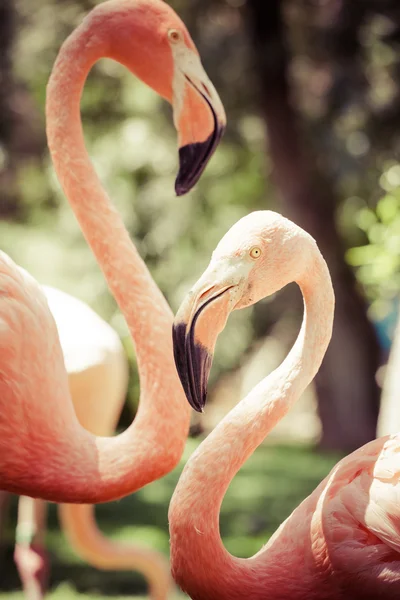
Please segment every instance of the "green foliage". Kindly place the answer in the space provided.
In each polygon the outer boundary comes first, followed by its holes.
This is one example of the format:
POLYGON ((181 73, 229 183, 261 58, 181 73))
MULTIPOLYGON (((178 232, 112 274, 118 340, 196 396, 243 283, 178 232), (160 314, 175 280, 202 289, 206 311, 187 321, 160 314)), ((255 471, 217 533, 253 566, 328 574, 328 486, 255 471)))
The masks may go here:
POLYGON ((380 186, 386 193, 378 202, 374 211, 362 202, 356 214, 356 224, 365 234, 368 244, 351 248, 347 253, 347 259, 352 266, 356 267, 357 276, 364 288, 368 297, 371 302, 374 315, 379 318, 385 316, 390 310, 395 299, 399 297, 400 289, 400 164, 394 162, 387 165, 380 179, 380 186))

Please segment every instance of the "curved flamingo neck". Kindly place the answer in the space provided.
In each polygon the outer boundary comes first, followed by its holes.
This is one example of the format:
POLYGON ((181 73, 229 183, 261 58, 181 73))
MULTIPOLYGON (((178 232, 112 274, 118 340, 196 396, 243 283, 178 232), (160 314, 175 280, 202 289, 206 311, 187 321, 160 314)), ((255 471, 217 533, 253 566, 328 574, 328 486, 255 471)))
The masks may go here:
POLYGON ((89 444, 86 487, 87 502, 106 501, 132 492, 170 470, 181 456, 189 427, 189 410, 178 378, 173 360, 171 328, 173 316, 168 304, 154 281, 132 242, 120 216, 111 203, 96 174, 85 147, 80 114, 80 101, 85 81, 92 66, 98 59, 111 54, 106 28, 96 28, 96 23, 89 18, 71 35, 61 48, 48 84, 46 110, 48 143, 57 176, 83 231, 84 235, 105 275, 108 285, 126 319, 136 351, 141 387, 141 400, 136 420, 125 433, 115 438, 88 438, 82 435, 85 447, 89 444), (170 451, 166 451, 165 439, 170 439, 170 451))
POLYGON ((262 578, 255 565, 256 557, 248 559, 239 559, 229 554, 224 547, 219 533, 219 513, 224 496, 234 476, 266 436, 286 413, 314 377, 320 366, 331 336, 334 307, 334 296, 328 269, 317 248, 313 242, 314 253, 312 264, 298 281, 303 294, 305 310, 302 326, 297 339, 286 359, 276 370, 257 385, 222 421, 193 454, 183 472, 171 502, 169 515, 171 539, 171 559, 174 578, 194 600, 220 600, 250 597, 255 600, 266 598, 275 598, 278 578, 283 586, 290 579, 283 563, 275 564, 273 560, 263 567, 262 578))
POLYGON ((56 173, 80 225, 84 235, 105 275, 108 284, 123 313, 137 348, 139 366, 142 378, 146 378, 146 363, 149 355, 148 348, 156 349, 151 332, 154 328, 145 329, 155 317, 162 328, 170 328, 172 313, 165 299, 158 288, 132 242, 121 218, 104 190, 92 165, 85 146, 80 115, 80 99, 88 73, 95 62, 109 53, 107 38, 97 35, 94 40, 89 26, 83 23, 62 46, 48 83, 46 113, 48 143, 56 173), (151 310, 154 305, 158 306, 157 310, 151 310), (143 363, 143 349, 146 349, 143 363), (149 311, 152 318, 150 322, 149 311))

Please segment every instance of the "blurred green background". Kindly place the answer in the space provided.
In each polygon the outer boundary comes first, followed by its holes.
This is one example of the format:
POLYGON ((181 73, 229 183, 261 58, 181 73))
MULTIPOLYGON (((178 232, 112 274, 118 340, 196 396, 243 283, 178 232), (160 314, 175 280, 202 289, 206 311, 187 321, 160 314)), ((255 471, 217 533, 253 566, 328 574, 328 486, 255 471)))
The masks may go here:
MULTIPOLYGON (((175 198, 173 188, 177 167, 177 145, 170 107, 119 65, 104 59, 90 73, 83 97, 82 112, 87 147, 103 183, 118 208, 144 260, 175 312, 188 288, 203 271, 218 240, 235 221, 252 210, 273 208, 295 220, 315 237, 330 267, 337 299, 333 340, 319 374, 294 415, 273 439, 279 445, 260 448, 234 481, 223 507, 222 530, 228 549, 241 556, 253 554, 301 499, 311 491, 336 460, 337 452, 350 451, 374 437, 380 397, 378 370, 386 362, 397 317, 400 280, 400 10, 396 1, 272 0, 170 0, 191 31, 209 75, 217 87, 226 108, 228 123, 227 133, 200 182, 187 197, 175 198)), ((58 49, 65 38, 97 2, 90 0, 1 0, 0 15, 0 247, 41 282, 61 288, 87 302, 120 333, 131 363, 129 393, 119 426, 127 427, 138 404, 138 381, 129 333, 54 175, 46 147, 44 113, 46 83, 58 49)), ((252 309, 235 313, 218 343, 211 378, 209 411, 193 422, 204 436, 243 394, 281 360, 296 336, 303 306, 293 285, 276 298, 267 299, 252 309)), ((102 506, 97 511, 104 530, 118 539, 136 539, 168 552, 167 507, 179 471, 115 505, 102 506)), ((77 561, 59 535, 53 511, 50 521, 49 544, 52 553, 54 598, 73 598, 81 592, 115 597, 130 595, 144 589, 134 574, 99 573, 77 561)), ((19 586, 11 565, 11 536, 15 521, 15 510, 8 532, 7 560, 0 581, 6 598, 19 586)), ((186 458, 197 441, 189 441, 186 458)))

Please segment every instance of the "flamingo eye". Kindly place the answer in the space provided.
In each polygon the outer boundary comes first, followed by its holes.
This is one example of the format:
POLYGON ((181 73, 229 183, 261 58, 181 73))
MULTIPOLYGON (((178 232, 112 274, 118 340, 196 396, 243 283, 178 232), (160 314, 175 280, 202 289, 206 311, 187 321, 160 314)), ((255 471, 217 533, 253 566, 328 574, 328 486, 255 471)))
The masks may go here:
POLYGON ((180 31, 175 29, 172 29, 168 31, 168 37, 171 42, 175 44, 181 41, 182 39, 182 35, 180 31))
POLYGON ((251 258, 256 259, 260 257, 261 255, 261 249, 258 247, 252 247, 249 253, 251 258))

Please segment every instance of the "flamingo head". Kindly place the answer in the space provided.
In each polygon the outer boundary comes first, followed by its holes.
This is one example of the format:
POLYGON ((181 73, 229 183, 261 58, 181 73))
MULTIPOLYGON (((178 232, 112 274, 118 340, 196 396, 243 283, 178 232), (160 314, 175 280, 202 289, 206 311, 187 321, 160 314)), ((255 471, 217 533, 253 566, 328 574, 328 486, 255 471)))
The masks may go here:
POLYGON ((170 6, 162 0, 110 0, 93 9, 92 16, 97 32, 102 28, 108 41, 109 56, 128 67, 130 71, 172 104, 174 123, 178 132, 180 168, 175 185, 176 195, 183 195, 191 189, 199 179, 222 136, 226 123, 224 108, 214 87, 202 66, 198 52, 184 24, 170 6))
POLYGON ((206 401, 208 379, 217 337, 224 327, 231 311, 252 305, 261 299, 274 293, 292 281, 298 281, 307 265, 308 248, 315 242, 307 233, 279 214, 269 211, 254 212, 238 221, 226 234, 219 243, 206 270, 188 294, 178 311, 173 326, 173 338, 175 362, 188 401, 195 410, 202 412, 206 401), (304 245, 305 238, 309 241, 304 245))

